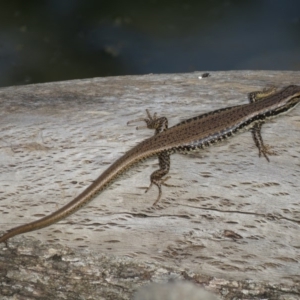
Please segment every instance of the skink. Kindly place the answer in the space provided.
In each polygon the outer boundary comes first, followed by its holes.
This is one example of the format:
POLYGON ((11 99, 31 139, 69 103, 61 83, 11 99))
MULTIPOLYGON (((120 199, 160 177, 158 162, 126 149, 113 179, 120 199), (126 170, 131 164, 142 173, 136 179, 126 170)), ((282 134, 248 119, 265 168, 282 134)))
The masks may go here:
POLYGON ((151 182, 150 187, 154 184, 158 187, 159 193, 157 200, 152 204, 154 205, 158 202, 161 196, 161 185, 167 185, 165 182, 170 166, 170 155, 174 153, 187 153, 193 151, 200 150, 231 137, 237 133, 247 130, 251 130, 253 139, 259 151, 259 156, 264 155, 269 162, 268 154, 272 154, 264 144, 261 135, 261 126, 267 120, 285 113, 295 107, 300 101, 300 86, 295 85, 291 85, 277 91, 273 88, 251 93, 248 95, 250 103, 220 109, 191 118, 181 122, 173 127, 168 128, 168 120, 164 117, 157 118, 155 113, 153 117, 147 110, 148 117, 144 119, 148 128, 155 130, 155 135, 143 141, 134 147, 117 160, 109 167, 89 186, 80 194, 70 202, 51 214, 33 222, 10 229, 5 234, 0 237, 0 243, 5 242, 10 238, 16 235, 43 228, 51 225, 69 216, 85 205, 94 198, 97 194, 105 189, 121 174, 138 163, 153 156, 157 156, 159 161, 159 169, 153 172, 150 178, 151 182))

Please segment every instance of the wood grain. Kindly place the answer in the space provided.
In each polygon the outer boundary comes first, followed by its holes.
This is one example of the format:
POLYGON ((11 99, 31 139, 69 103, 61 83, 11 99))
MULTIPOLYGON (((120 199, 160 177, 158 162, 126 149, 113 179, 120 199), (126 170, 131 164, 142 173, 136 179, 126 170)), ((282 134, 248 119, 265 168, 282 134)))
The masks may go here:
MULTIPOLYGON (((175 155, 171 157, 170 183, 176 186, 171 188, 164 187, 162 199, 157 207, 151 206, 157 196, 156 188, 144 193, 149 184, 149 176, 157 166, 157 160, 145 161, 121 178, 86 207, 68 218, 50 227, 12 239, 17 242, 31 237, 48 245, 61 244, 75 250, 86 249, 92 252, 134 259, 144 263, 158 263, 180 268, 198 274, 231 280, 252 280, 299 288, 300 276, 299 262, 300 258, 300 188, 299 184, 300 138, 300 107, 287 114, 264 125, 262 135, 266 144, 272 145, 276 155, 270 157, 270 163, 259 156, 249 132, 238 135, 223 144, 192 155, 175 155)), ((0 217, 1 231, 35 220, 52 212, 68 202, 93 181, 105 168, 138 142, 154 134, 149 130, 137 130, 126 125, 127 121, 144 116, 146 109, 168 117, 170 126, 182 120, 215 109, 247 102, 247 93, 272 85, 280 87, 300 83, 300 72, 212 72, 209 78, 199 79, 200 73, 99 78, 5 88, 0 90, 1 119, 0 158, 0 217)))

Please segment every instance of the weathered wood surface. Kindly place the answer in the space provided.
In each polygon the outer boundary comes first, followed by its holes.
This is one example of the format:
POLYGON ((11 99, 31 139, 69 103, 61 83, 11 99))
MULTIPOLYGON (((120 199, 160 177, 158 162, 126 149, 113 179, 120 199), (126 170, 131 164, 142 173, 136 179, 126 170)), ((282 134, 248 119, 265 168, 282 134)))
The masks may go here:
MULTIPOLYGON (((159 264, 209 278, 205 283, 208 287, 213 277, 228 282, 256 282, 276 292, 300 297, 300 198, 299 174, 300 142, 300 108, 263 126, 263 137, 266 143, 272 145, 277 155, 270 157, 271 163, 257 156, 258 152, 249 133, 243 133, 223 144, 192 155, 172 155, 169 183, 177 187, 164 187, 162 199, 157 207, 151 206, 157 196, 157 191, 154 187, 147 194, 143 193, 149 184, 149 176, 157 167, 157 160, 149 160, 137 166, 77 213, 50 227, 12 239, 11 245, 16 250, 11 252, 1 245, 0 282, 16 280, 14 276, 9 277, 6 272, 15 263, 16 271, 20 265, 15 261, 23 252, 45 260, 48 255, 38 255, 39 247, 54 247, 63 256, 59 244, 72 249, 79 260, 81 253, 92 255, 112 255, 119 258, 131 259, 142 264, 159 264)), ((146 108, 168 117, 171 126, 180 120, 219 108, 247 102, 246 93, 272 85, 280 87, 291 84, 300 84, 300 72, 214 72, 210 78, 198 79, 201 73, 114 77, 13 87, 0 89, 0 125, 1 129, 0 146, 0 222, 2 231, 32 221, 52 212, 68 202, 93 181, 110 164, 138 142, 154 134, 148 130, 139 130, 126 126, 127 121, 144 116, 146 108)), ((245 286, 237 284, 236 290, 242 290, 245 286)), ((221 293, 221 288, 215 286, 214 290, 221 293)), ((223 298, 230 297, 223 291, 223 298)), ((7 284, 6 291, 13 285, 7 284)))

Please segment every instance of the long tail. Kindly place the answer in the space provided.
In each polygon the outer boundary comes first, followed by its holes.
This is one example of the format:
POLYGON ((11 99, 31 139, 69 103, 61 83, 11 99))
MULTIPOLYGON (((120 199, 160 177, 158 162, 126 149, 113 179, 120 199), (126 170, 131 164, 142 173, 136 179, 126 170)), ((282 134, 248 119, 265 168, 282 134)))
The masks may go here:
POLYGON ((11 229, 6 233, 0 237, 0 243, 5 242, 10 238, 16 235, 40 229, 51 225, 67 217, 75 212, 92 200, 95 196, 105 189, 120 175, 137 163, 155 154, 152 152, 143 151, 145 144, 150 140, 148 139, 133 148, 116 161, 107 169, 89 186, 80 194, 70 202, 51 214, 40 219, 11 229))

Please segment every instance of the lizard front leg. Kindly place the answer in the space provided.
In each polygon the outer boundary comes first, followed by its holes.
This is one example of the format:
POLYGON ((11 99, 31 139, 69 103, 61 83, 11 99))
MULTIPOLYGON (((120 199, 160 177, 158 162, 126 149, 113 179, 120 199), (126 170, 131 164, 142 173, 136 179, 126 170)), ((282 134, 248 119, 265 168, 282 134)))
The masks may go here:
MULTIPOLYGON (((262 154, 265 157, 268 162, 270 161, 268 155, 275 155, 274 151, 270 150, 271 146, 267 145, 264 144, 261 134, 261 128, 264 123, 264 121, 257 123, 252 127, 251 132, 254 142, 259 151, 259 158, 262 154)), ((264 98, 276 93, 276 89, 275 87, 271 87, 265 89, 261 91, 252 92, 248 94, 248 98, 250 103, 252 103, 263 100, 264 98)))

